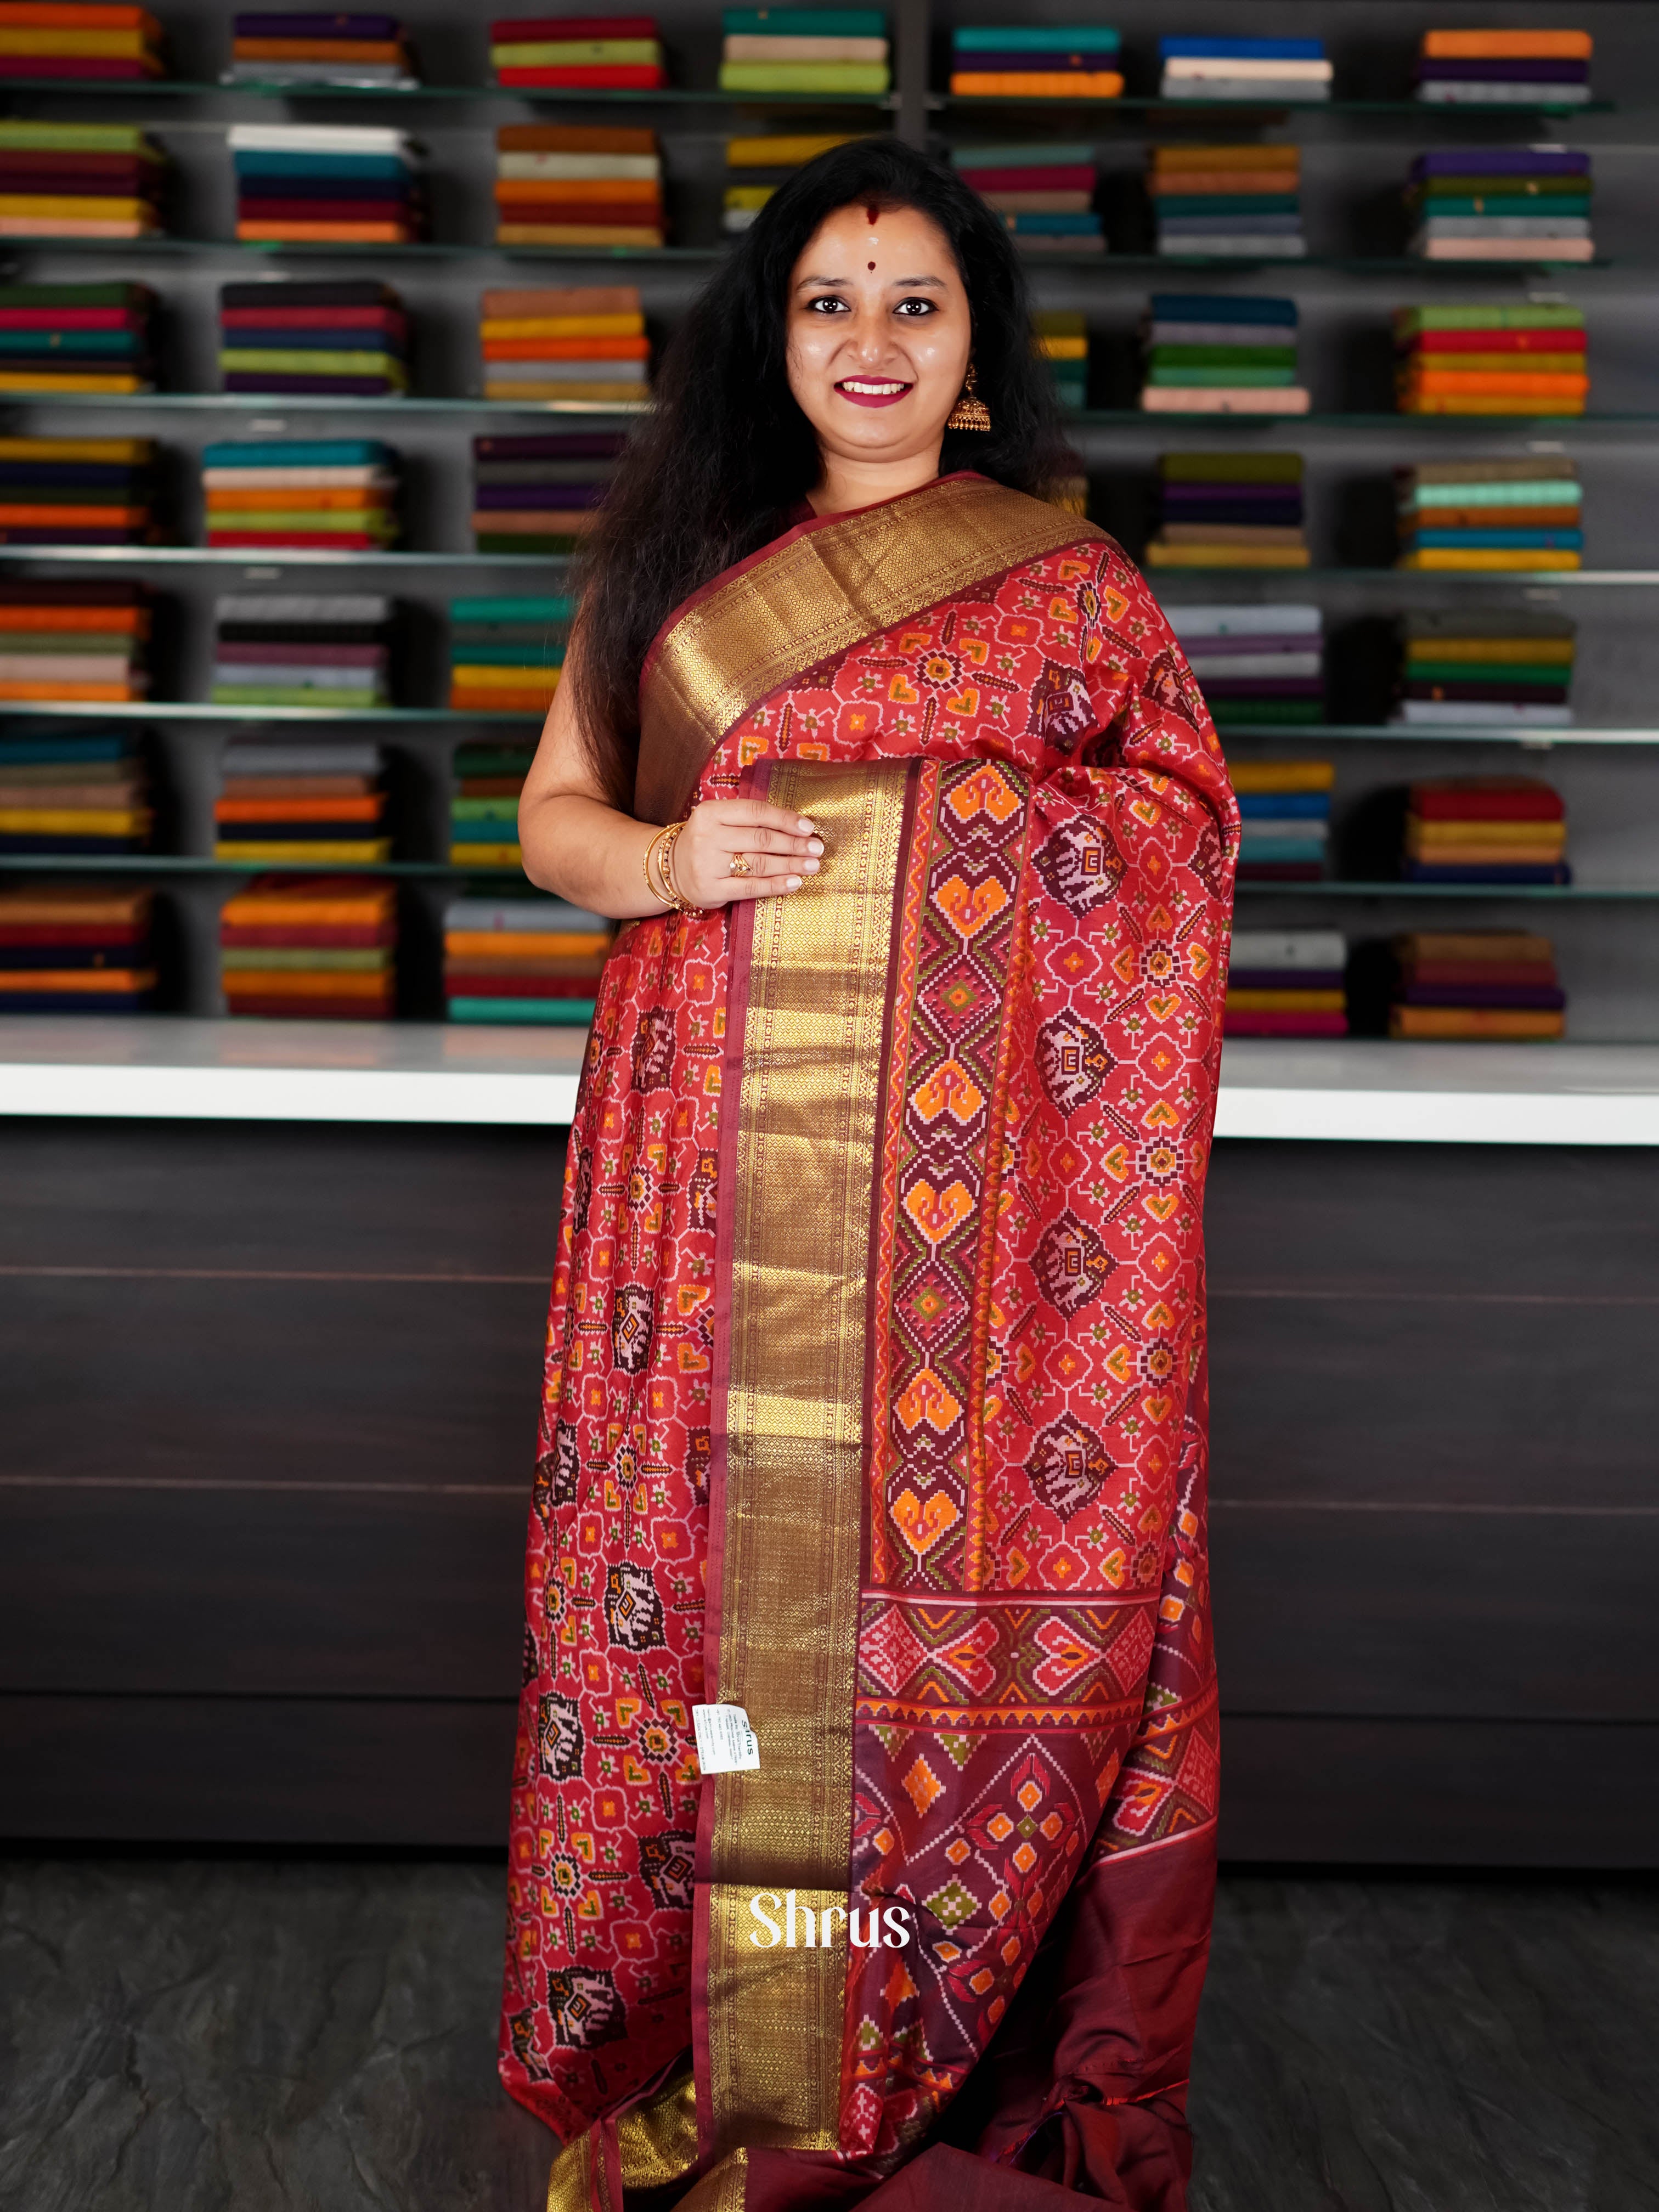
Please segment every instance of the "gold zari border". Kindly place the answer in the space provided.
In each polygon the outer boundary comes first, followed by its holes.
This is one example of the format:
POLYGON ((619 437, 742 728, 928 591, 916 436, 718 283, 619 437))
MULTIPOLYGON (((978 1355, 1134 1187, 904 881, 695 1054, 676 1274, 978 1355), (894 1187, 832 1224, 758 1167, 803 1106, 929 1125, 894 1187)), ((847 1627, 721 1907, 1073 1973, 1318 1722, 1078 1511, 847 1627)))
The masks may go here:
POLYGON ((715 1778, 708 1991, 713 2125, 718 2152, 744 2141, 809 2149, 836 2146, 846 1948, 766 1951, 750 1944, 750 1897, 764 1889, 847 1905, 850 1874, 852 1730, 860 1559, 868 1261, 891 929, 911 764, 895 761, 839 770, 791 763, 772 768, 765 794, 774 804, 810 811, 828 847, 823 875, 796 896, 756 903, 739 1079, 728 1094, 736 1130, 718 1667, 709 1696, 746 1707, 760 1741, 760 1769, 715 1778))
POLYGON ((713 750, 731 726, 793 676, 990 577, 1073 544, 1104 538, 1100 529, 1048 503, 977 476, 950 477, 905 496, 826 524, 755 562, 693 605, 666 635, 646 672, 634 812, 649 823, 677 819, 713 750))

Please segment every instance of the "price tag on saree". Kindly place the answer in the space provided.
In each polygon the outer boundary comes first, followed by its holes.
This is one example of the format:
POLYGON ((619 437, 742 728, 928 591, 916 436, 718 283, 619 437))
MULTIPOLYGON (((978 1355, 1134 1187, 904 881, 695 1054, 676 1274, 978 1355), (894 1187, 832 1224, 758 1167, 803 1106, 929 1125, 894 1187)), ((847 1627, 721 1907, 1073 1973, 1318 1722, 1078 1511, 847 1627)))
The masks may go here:
POLYGON ((759 1743, 743 1706, 724 1705, 698 1705, 691 1707, 699 1766, 703 1776, 734 1771, 759 1770, 759 1743))

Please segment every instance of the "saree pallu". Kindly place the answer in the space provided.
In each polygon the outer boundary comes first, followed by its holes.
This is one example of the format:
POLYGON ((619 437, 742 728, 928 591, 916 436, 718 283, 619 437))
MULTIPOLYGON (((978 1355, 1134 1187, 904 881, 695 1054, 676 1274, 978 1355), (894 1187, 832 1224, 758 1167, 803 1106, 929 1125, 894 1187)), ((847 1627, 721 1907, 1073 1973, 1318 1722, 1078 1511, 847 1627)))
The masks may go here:
POLYGON ((1201 1205, 1219 1058, 1237 813, 1204 702, 1141 577, 1113 542, 1076 518, 965 473, 873 508, 804 525, 697 593, 667 624, 646 665, 637 813, 655 821, 735 792, 810 813, 827 844, 821 873, 794 895, 626 927, 604 975, 570 1139, 532 1501, 501 2063, 506 2085, 564 2139, 549 2189, 552 2212, 622 2212, 624 2189, 708 2212, 766 2212, 877 2198, 885 2208, 1057 2203, 1060 2189, 1168 2212, 1185 2203, 1184 2082, 1209 1934, 1218 1758, 1206 1555, 1206 1378, 1201 1205), (759 1739, 758 1770, 699 1777, 691 1707, 743 1705, 759 1739))

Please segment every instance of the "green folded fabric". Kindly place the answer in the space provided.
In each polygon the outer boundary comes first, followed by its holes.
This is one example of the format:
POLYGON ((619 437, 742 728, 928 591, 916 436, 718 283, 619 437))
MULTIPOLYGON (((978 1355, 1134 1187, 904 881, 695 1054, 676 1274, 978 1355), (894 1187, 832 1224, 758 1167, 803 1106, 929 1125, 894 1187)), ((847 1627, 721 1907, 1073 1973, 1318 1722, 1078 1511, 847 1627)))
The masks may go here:
POLYGON ((354 713, 383 707, 387 702, 371 690, 360 691, 310 687, 290 687, 215 684, 211 692, 211 704, 261 707, 325 707, 354 713))
POLYGON ((374 972, 386 970, 392 965, 392 948, 264 947, 222 947, 220 956, 222 969, 264 971, 278 969, 292 971, 327 970, 353 972, 374 972))
POLYGON ((1233 369, 1153 368, 1146 380, 1151 386, 1197 389, 1279 388, 1292 386, 1296 381, 1295 368, 1240 368, 1233 369))
POLYGON ((1153 368, 1295 368, 1297 356, 1296 346, 1231 346, 1221 344, 1158 343, 1149 349, 1148 359, 1153 368))
POLYGON ((722 62, 719 75, 719 87, 723 91, 760 94, 794 92, 884 94, 888 91, 890 81, 890 67, 885 63, 782 63, 769 62, 722 62))
POLYGON ((361 376, 382 375, 392 380, 402 380, 406 374, 404 364, 386 352, 280 349, 226 348, 219 355, 220 368, 228 373, 266 370, 283 373, 361 376))
POLYGON ((457 996, 448 999, 447 1011, 451 1020, 481 1023, 540 1024, 563 1026, 586 1026, 593 1020, 595 1000, 574 999, 494 999, 457 996))
POLYGON ((1158 470, 1163 481, 1178 483, 1302 483, 1304 473, 1302 455, 1288 453, 1169 453, 1159 457, 1158 470))
POLYGON ((451 662, 472 666, 486 666, 555 668, 562 665, 563 646, 556 645, 544 654, 532 654, 526 651, 526 644, 541 643, 542 640, 484 643, 461 637, 452 641, 451 662))

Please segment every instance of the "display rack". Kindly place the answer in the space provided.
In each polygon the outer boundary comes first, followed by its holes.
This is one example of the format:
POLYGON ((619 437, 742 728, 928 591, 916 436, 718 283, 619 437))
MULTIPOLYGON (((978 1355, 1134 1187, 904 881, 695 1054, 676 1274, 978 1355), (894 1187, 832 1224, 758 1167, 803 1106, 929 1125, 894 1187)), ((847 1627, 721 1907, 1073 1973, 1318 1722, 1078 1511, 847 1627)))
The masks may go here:
MULTIPOLYGON (((1158 449, 1176 445, 1306 448, 1316 566, 1302 572, 1156 571, 1152 580, 1167 601, 1319 599, 1333 631, 1442 598, 1459 606, 1563 599, 1580 619, 1579 722, 1565 731, 1401 726, 1363 714, 1317 725, 1259 725, 1226 738, 1237 755, 1328 750, 1338 763, 1338 816, 1369 789, 1417 774, 1547 761, 1571 809, 1574 884, 1497 890, 1362 878, 1240 887, 1253 927, 1352 913, 1371 935, 1435 921, 1551 922, 1568 986, 1572 1036, 1588 1043, 1659 1044, 1659 727, 1649 726, 1659 656, 1648 595, 1659 586, 1659 271, 1645 221, 1659 123, 1659 76, 1616 0, 1592 0, 1599 84, 1619 94, 1576 108, 1426 109, 1401 96, 1428 6, 1377 11, 1297 0, 1333 46, 1342 96, 1314 108, 1161 100, 1151 88, 1150 52, 1173 18, 1146 0, 1111 10, 1129 52, 1130 94, 1115 102, 969 100, 946 93, 947 11, 906 0, 892 10, 896 76, 890 96, 729 95, 714 86, 717 10, 670 4, 660 14, 678 82, 658 93, 526 93, 482 81, 483 26, 405 15, 434 82, 404 90, 219 84, 228 15, 196 8, 168 21, 180 76, 159 85, 0 79, 0 104, 27 115, 148 121, 173 149, 179 171, 179 234, 126 243, 5 240, 0 259, 27 274, 145 274, 171 313, 164 390, 119 398, 0 394, 0 419, 130 430, 148 421, 186 443, 276 424, 398 426, 424 486, 407 552, 227 551, 195 546, 5 548, 0 557, 44 574, 150 574, 177 600, 179 639, 162 681, 175 696, 117 708, 27 708, 29 716, 117 719, 155 729, 177 798, 179 851, 132 857, 110 872, 169 884, 185 947, 177 1014, 215 1016, 214 919, 225 883, 249 872, 208 857, 210 802, 221 737, 258 725, 382 731, 410 769, 395 862, 428 974, 411 1007, 432 1009, 435 903, 457 873, 442 859, 449 751, 468 731, 534 725, 435 707, 436 663, 413 668, 402 706, 367 714, 216 708, 201 701, 212 593, 233 583, 348 571, 407 598, 435 637, 447 590, 520 589, 541 560, 466 550, 464 436, 493 421, 623 422, 632 410, 585 403, 489 403, 476 395, 470 325, 478 286, 526 264, 581 282, 626 267, 660 337, 722 252, 716 225, 723 132, 776 126, 890 129, 914 143, 1088 136, 1108 168, 1133 167, 1139 142, 1173 136, 1296 140, 1310 175, 1310 252, 1292 263, 1114 252, 1032 256, 1030 272, 1041 305, 1083 309, 1108 349, 1122 350, 1146 292, 1164 284, 1296 295, 1316 411, 1303 416, 1152 416, 1115 404, 1108 375, 1070 427, 1094 489, 1093 511, 1133 544, 1136 484, 1158 449), (1351 556, 1351 495, 1410 454, 1515 453, 1538 446, 1583 454, 1590 568, 1516 576, 1418 574, 1351 556), (384 120, 406 110, 431 148, 438 238, 407 247, 268 246, 231 239, 222 126, 241 114, 384 120), (361 270, 366 259, 395 275, 429 341, 410 398, 293 398, 212 392, 212 289, 250 267, 361 270), (1592 264, 1431 264, 1353 245, 1378 233, 1371 207, 1421 145, 1524 143, 1547 132, 1596 153, 1598 257, 1592 264), (1596 408, 1582 417, 1404 418, 1374 404, 1388 307, 1412 296, 1515 299, 1541 288, 1587 306, 1596 408), (501 248, 487 240, 494 122, 527 115, 649 123, 659 131, 678 228, 663 249, 501 248)), ((89 862, 0 860, 13 875, 85 874, 89 862)), ((997 21, 995 0, 963 0, 958 15, 997 21)), ((1065 0, 1046 0, 1043 21, 1076 19, 1065 0)), ((1356 1068, 1332 1048, 1328 1070, 1356 1068)))

